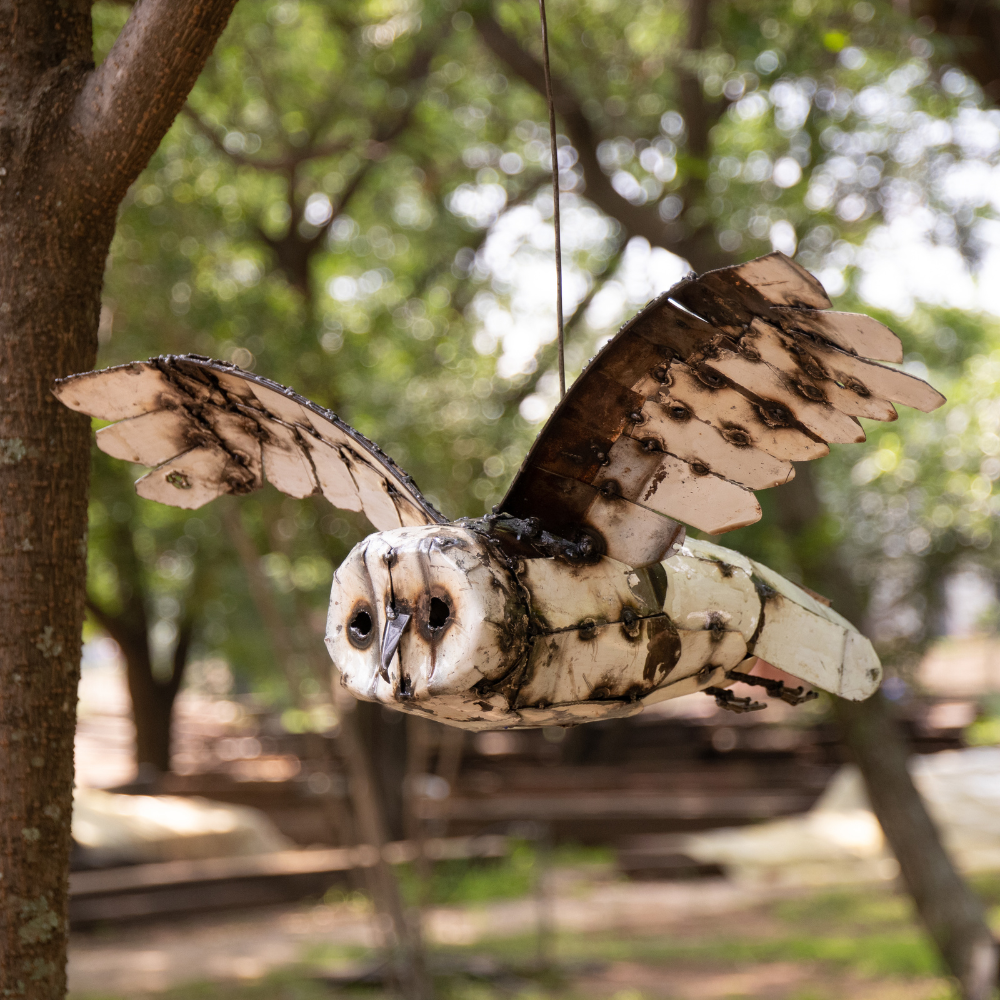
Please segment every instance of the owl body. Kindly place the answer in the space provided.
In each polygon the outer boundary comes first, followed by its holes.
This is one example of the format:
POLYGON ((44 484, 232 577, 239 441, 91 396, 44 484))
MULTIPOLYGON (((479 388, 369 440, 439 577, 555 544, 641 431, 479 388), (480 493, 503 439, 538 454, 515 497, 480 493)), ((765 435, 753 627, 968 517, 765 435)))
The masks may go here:
POLYGON ((659 563, 636 569, 607 556, 579 564, 557 557, 527 559, 510 556, 482 521, 408 528, 373 534, 356 546, 334 574, 325 642, 343 683, 356 696, 472 730, 568 725, 637 714, 647 705, 698 691, 725 689, 747 673, 757 656, 818 687, 852 698, 864 698, 877 688, 882 673, 871 645, 849 622, 783 577, 736 552, 705 541, 687 540, 659 563))

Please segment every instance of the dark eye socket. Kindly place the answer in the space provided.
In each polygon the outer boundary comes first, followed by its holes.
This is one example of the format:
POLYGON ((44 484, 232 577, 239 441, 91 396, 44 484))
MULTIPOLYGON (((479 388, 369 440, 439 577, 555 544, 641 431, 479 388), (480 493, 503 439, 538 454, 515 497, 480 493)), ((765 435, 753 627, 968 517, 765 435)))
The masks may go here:
POLYGON ((348 635, 352 643, 359 648, 364 648, 369 645, 374 634, 374 625, 370 612, 362 607, 355 611, 348 625, 348 635))
POLYGON ((436 597, 432 597, 429 605, 428 624, 431 629, 441 629, 446 624, 450 614, 450 609, 447 603, 443 600, 436 597))

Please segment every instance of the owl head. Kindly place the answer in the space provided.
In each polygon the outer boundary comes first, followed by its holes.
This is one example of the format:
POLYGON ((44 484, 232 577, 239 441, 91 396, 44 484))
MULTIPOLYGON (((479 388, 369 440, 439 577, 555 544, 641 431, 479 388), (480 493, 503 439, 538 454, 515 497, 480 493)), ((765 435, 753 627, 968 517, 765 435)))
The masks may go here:
POLYGON ((485 536, 460 525, 430 525, 374 533, 356 546, 334 574, 325 643, 346 687, 357 697, 389 703, 416 713, 433 697, 436 716, 452 697, 456 711, 468 712, 469 690, 492 688, 514 669, 526 650, 529 611, 501 554, 485 536))

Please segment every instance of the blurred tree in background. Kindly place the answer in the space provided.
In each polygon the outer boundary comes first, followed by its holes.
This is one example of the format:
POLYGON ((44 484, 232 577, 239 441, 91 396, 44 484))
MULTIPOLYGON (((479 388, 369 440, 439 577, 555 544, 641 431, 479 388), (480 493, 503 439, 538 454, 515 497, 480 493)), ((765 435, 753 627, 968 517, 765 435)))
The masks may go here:
MULTIPOLYGON (((478 513, 497 502, 556 396, 548 145, 534 7, 520 3, 243 1, 183 112, 125 204, 109 262, 101 327, 101 365, 169 351, 224 357, 287 384, 337 412, 388 450, 449 516, 478 513)), ((794 541, 777 515, 726 539, 798 579, 835 552, 849 571, 882 652, 901 664, 943 626, 945 580, 958 571, 995 578, 992 483, 1000 477, 1000 413, 992 401, 999 373, 996 320, 977 307, 960 311, 908 269, 976 270, 994 237, 989 186, 1000 147, 1000 118, 959 65, 975 49, 891 4, 829 0, 618 4, 555 4, 551 12, 564 212, 571 374, 631 312, 682 274, 782 249, 819 275, 841 308, 874 308, 904 337, 907 369, 930 377, 952 402, 932 417, 908 413, 860 447, 840 447, 813 472, 826 507, 794 541)), ((279 671, 218 504, 194 513, 167 510, 134 498, 128 476, 98 461, 92 510, 91 607, 129 657, 133 697, 161 707, 138 713, 141 761, 165 766, 163 716, 188 658, 221 655, 246 685, 290 706, 301 698, 279 671)), ((267 490, 241 501, 238 516, 288 621, 300 660, 318 646, 331 571, 369 527, 359 518, 267 490)), ((127 17, 127 8, 99 1, 94 8, 98 60, 127 17)), ((307 696, 316 682, 303 667, 307 696)))

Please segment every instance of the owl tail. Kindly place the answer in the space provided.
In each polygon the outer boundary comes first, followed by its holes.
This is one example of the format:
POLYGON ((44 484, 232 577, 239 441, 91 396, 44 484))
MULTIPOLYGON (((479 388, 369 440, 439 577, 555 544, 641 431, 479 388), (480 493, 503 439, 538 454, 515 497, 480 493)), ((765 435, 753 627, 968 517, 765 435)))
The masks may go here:
POLYGON ((760 621, 755 634, 748 643, 748 653, 811 685, 850 700, 860 701, 872 695, 882 680, 882 667, 870 641, 847 620, 819 599, 767 567, 740 554, 709 542, 688 539, 684 546, 693 554, 737 567, 750 576, 761 601, 760 621))

